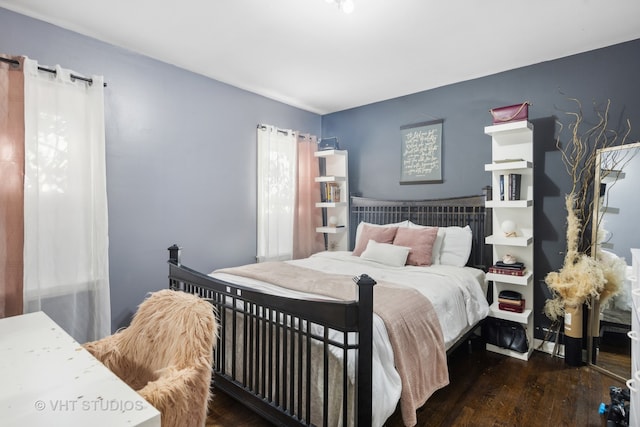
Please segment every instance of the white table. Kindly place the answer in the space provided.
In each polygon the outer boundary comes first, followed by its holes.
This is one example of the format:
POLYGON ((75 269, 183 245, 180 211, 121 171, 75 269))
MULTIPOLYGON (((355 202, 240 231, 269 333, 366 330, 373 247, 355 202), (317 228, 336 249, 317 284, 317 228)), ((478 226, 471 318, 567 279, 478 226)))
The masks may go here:
POLYGON ((94 427, 141 426, 145 427, 160 426, 160 413, 87 351, 43 312, 38 312, 0 319, 0 423, 3 427, 72 426, 94 427))

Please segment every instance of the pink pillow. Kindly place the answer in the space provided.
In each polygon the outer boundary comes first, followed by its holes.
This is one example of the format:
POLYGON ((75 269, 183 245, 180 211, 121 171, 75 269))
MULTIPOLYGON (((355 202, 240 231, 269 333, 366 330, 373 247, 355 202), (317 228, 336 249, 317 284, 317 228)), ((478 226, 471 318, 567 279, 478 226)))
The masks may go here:
POLYGON ((399 228, 392 244, 411 248, 406 263, 407 265, 422 266, 429 266, 432 262, 432 255, 433 247, 437 237, 438 227, 429 227, 420 229, 406 228, 399 228))
POLYGON ((373 240, 379 243, 393 243, 394 238, 399 227, 374 227, 364 224, 360 235, 352 254, 355 256, 360 256, 362 252, 366 249, 369 240, 373 240))

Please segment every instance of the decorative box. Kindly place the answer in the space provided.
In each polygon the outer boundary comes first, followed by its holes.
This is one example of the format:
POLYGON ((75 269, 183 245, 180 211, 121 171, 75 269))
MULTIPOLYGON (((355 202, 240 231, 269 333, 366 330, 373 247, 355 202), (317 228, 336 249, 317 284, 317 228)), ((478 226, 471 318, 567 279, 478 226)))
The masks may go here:
POLYGON ((528 110, 529 102, 522 102, 524 103, 494 108, 490 110, 493 120, 493 124, 498 124, 511 122, 524 120, 528 120, 528 110))
POLYGON ((319 151, 330 150, 339 150, 339 146, 338 141, 336 137, 332 137, 330 138, 325 138, 321 139, 318 143, 318 149, 319 151))
POLYGON ((508 302, 500 302, 498 303, 498 307, 500 310, 518 313, 523 313, 525 309, 526 305, 526 303, 525 299, 523 299, 516 303, 508 302))

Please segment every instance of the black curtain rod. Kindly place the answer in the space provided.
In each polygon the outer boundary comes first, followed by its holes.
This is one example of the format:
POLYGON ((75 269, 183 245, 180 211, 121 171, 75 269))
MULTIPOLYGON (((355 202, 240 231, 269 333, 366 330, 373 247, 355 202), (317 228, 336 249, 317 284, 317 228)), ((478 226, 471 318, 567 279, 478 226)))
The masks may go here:
MULTIPOLYGON (((90 84, 93 84, 93 79, 89 78, 72 74, 69 76, 73 79, 84 81, 90 84)), ((0 57, 0 61, 12 64, 13 65, 20 65, 19 61, 2 57, 0 57)), ((52 69, 41 66, 38 66, 38 70, 46 72, 53 74, 57 73, 55 69, 52 69)), ((102 86, 107 87, 107 83, 105 81, 102 86)))
MULTIPOLYGON (((275 128, 276 130, 276 132, 281 133, 287 135, 289 134, 289 132, 288 130, 278 129, 280 128, 275 128)), ((267 127, 266 125, 258 124, 257 127, 258 129, 265 130, 267 129, 267 127)))
MULTIPOLYGON (((311 137, 306 135, 307 134, 299 134, 296 136, 300 139, 311 139, 311 137)), ((287 134, 288 136, 289 131, 287 130, 280 129, 276 128, 276 131, 280 133, 287 134)), ((261 130, 266 130, 267 128, 267 126, 262 124, 259 124, 258 123, 257 128, 261 130)))

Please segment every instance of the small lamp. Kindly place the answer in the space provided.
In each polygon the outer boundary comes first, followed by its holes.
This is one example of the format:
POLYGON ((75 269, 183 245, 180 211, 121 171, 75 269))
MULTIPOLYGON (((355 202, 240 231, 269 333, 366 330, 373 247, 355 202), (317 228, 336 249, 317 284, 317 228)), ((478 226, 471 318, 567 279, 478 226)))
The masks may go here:
POLYGON ((501 229, 504 233, 505 237, 515 237, 517 236, 516 229, 516 225, 514 221, 510 220, 504 220, 501 225, 501 229))

